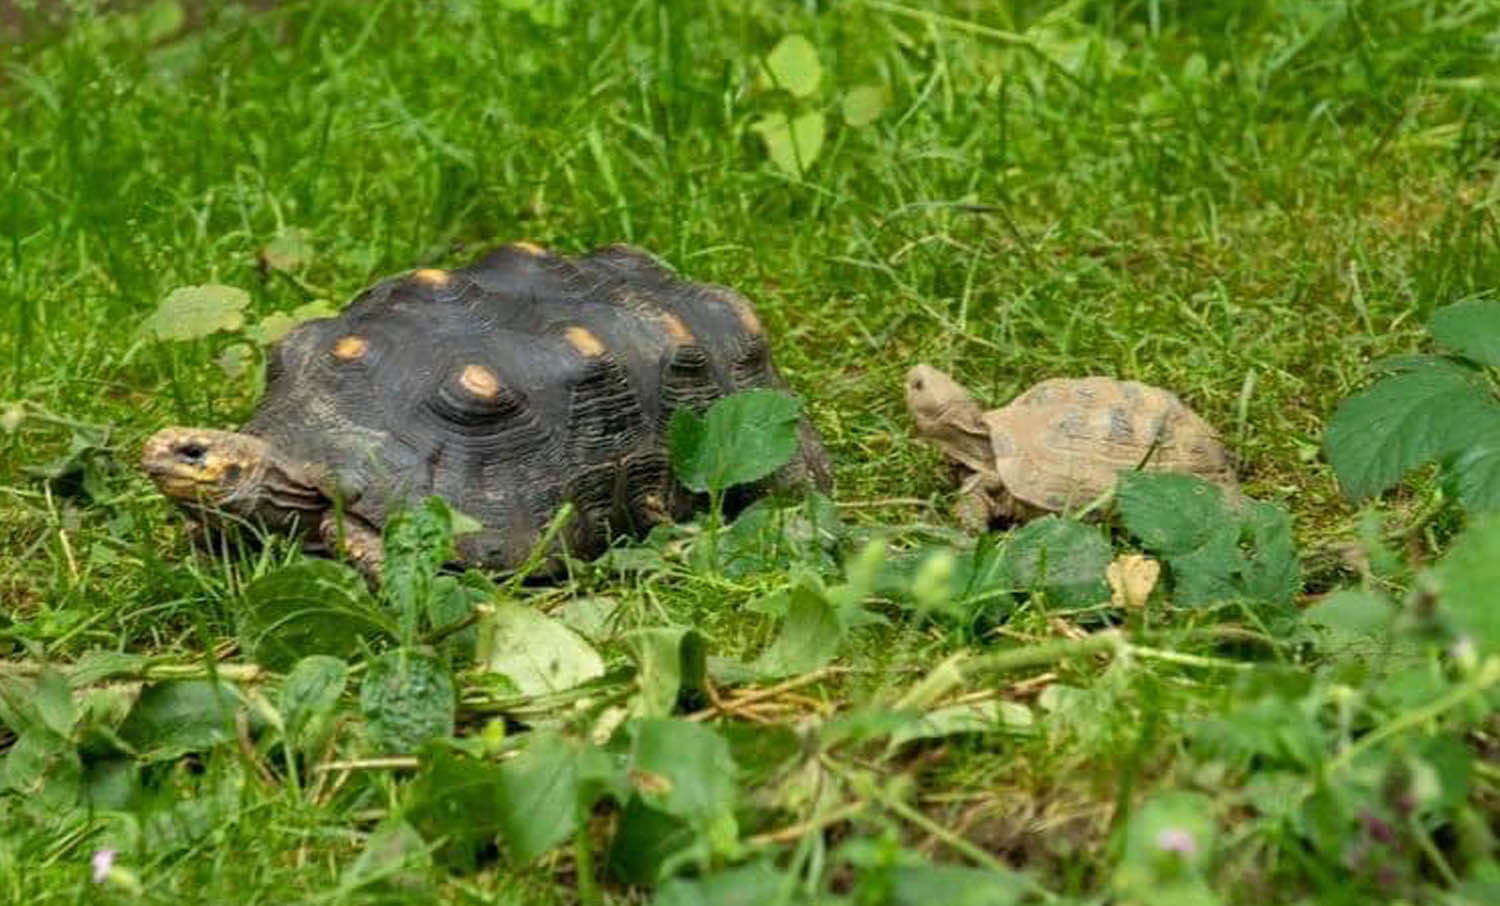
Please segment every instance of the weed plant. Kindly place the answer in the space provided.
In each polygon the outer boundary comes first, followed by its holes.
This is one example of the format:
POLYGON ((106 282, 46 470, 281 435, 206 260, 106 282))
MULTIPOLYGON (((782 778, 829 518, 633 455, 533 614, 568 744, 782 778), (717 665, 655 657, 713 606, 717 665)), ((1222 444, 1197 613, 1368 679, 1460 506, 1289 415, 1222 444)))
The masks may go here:
MULTIPOLYGON (((1493 433, 1394 448, 1428 422, 1383 420, 1369 363, 1430 348, 1426 329, 1459 359, 1423 360, 1490 418, 1492 348, 1450 313, 1496 305, 1500 8, 1466 0, 1206 0, 1202 2, 555 0, 97 4, 79 1, 0 12, 0 847, 0 900, 50 902, 1480 904, 1500 902, 1495 703, 1500 675, 1493 433), (755 299, 797 399, 826 437, 838 471, 834 498, 781 501, 657 533, 545 585, 438 569, 462 516, 421 501, 388 528, 393 573, 375 594, 341 563, 308 559, 284 543, 205 556, 133 463, 143 439, 165 423, 234 427, 255 407, 265 345, 294 321, 331 311, 373 280, 410 267, 455 265, 513 238, 572 253, 619 240, 643 245, 692 278, 733 284, 755 299), (1102 524, 1057 517, 975 539, 953 529, 947 469, 912 437, 900 398, 904 369, 921 360, 945 369, 997 405, 1042 377, 1100 373, 1168 386, 1221 429, 1242 460, 1243 508, 1189 482, 1129 477, 1102 524)), ((674 429, 677 467, 714 494, 773 465, 774 442, 739 460, 735 425, 785 426, 779 396, 674 429)))

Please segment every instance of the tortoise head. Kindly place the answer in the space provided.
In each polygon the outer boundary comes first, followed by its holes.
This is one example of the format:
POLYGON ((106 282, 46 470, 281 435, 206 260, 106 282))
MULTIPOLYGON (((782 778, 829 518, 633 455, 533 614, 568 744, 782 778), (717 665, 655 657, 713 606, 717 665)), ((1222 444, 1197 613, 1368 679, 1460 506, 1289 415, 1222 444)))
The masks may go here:
POLYGON ((944 372, 924 364, 917 364, 908 371, 905 384, 906 403, 918 435, 936 445, 952 458, 977 471, 985 472, 994 470, 994 458, 990 443, 990 432, 980 405, 965 389, 944 372))
POLYGON ((216 512, 260 522, 273 529, 288 528, 294 521, 316 525, 316 515, 327 509, 328 499, 312 482, 305 469, 287 461, 266 440, 247 434, 199 428, 170 427, 157 432, 144 445, 140 464, 164 495, 198 515, 211 517, 216 512))

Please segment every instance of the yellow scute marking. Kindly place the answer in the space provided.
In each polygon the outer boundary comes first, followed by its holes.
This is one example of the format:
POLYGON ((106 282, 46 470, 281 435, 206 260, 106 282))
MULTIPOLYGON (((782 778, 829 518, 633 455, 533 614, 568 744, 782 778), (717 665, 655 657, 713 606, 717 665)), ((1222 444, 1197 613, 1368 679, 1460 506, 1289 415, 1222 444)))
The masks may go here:
POLYGON ((590 331, 582 327, 575 326, 565 329, 564 336, 568 343, 584 356, 593 357, 605 353, 605 348, 601 341, 590 331))
POLYGON ((367 352, 368 344, 364 338, 356 335, 346 335, 338 340, 334 345, 332 350, 335 357, 345 361, 352 361, 360 358, 367 352))
POLYGON ((737 294, 731 293, 725 298, 734 310, 742 326, 747 333, 753 336, 758 336, 762 331, 762 325, 752 304, 747 300, 737 294))
POLYGON ((668 334, 675 343, 687 345, 695 342, 695 338, 678 316, 666 312, 663 318, 668 334))
POLYGON ((410 276, 414 282, 428 286, 444 286, 452 280, 451 274, 445 270, 434 268, 423 268, 412 272, 410 276))
POLYGON ((498 395, 499 389, 499 381, 495 374, 486 367, 476 364, 470 364, 464 368, 459 377, 459 383, 467 391, 481 398, 492 399, 498 395))
POLYGON ((546 255, 546 249, 539 245, 531 242, 522 240, 510 243, 510 247, 529 255, 536 256, 546 255))

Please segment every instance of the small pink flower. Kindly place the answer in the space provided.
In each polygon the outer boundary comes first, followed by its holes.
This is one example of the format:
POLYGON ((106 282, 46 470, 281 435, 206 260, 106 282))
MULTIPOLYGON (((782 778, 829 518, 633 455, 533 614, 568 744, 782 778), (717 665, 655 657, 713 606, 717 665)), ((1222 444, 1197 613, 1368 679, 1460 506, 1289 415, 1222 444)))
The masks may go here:
POLYGON ((97 884, 104 883, 109 877, 117 851, 113 849, 105 848, 94 851, 91 861, 93 882, 97 884))
POLYGON ((1197 852, 1197 843, 1191 833, 1181 828, 1170 827, 1162 830, 1156 835, 1156 845, 1161 851, 1172 852, 1185 856, 1190 856, 1197 852))

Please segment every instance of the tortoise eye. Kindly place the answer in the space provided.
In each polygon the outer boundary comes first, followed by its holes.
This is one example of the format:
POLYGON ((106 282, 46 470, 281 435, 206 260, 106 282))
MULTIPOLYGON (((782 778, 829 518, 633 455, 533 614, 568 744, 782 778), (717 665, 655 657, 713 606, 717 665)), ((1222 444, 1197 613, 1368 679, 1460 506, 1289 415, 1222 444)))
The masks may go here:
POLYGON ((187 442, 177 446, 173 451, 178 459, 185 463, 197 466, 202 464, 207 451, 204 445, 196 442, 187 442))

